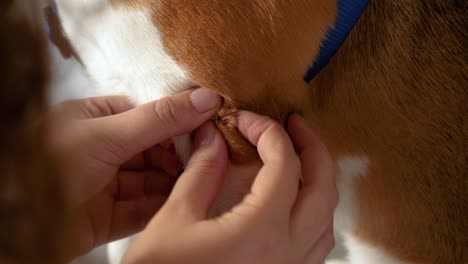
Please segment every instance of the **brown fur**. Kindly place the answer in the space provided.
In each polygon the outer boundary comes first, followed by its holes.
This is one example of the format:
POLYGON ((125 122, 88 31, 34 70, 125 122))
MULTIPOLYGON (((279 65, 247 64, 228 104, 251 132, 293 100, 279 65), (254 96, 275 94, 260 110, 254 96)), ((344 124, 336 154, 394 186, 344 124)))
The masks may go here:
POLYGON ((168 52, 185 68, 190 70, 191 80, 201 86, 213 88, 226 99, 217 123, 231 147, 231 155, 235 161, 251 161, 255 153, 249 145, 238 133, 235 124, 235 116, 230 109, 237 108, 249 109, 272 117, 283 122, 289 113, 294 111, 303 113, 310 104, 307 85, 302 80, 305 73, 318 51, 321 40, 328 27, 332 25, 336 11, 336 3, 332 1, 320 1, 316 0, 302 1, 270 0, 208 1, 167 0, 160 2, 155 10, 155 22, 162 33, 163 41, 168 52))
POLYGON ((167 51, 182 65, 190 71, 191 79, 200 85, 212 88, 224 96, 226 103, 218 123, 228 140, 235 159, 241 161, 253 158, 247 144, 238 137, 234 122, 223 115, 232 115, 238 107, 265 114, 283 122, 288 113, 295 111, 302 112, 326 142, 335 158, 348 154, 364 154, 371 158, 370 174, 358 180, 356 192, 359 204, 358 226, 353 232, 358 238, 384 249, 398 258, 415 263, 462 263, 466 245, 466 206, 468 202, 466 190, 466 80, 465 33, 466 21, 463 1, 450 0, 436 1, 373 1, 346 42, 332 61, 314 81, 309 88, 301 81, 308 64, 316 54, 323 34, 317 34, 333 21, 335 1, 193 1, 172 0, 159 2, 153 19, 162 33, 167 51))
MULTIPOLYGON (((48 156, 44 140, 44 127, 41 121, 46 110, 46 96, 47 70, 44 40, 38 25, 29 23, 22 12, 14 6, 12 0, 0 1, 0 82, 2 89, 2 94, 0 98, 0 122, 3 126, 0 130, 0 254, 0 263, 61 263, 62 241, 64 222, 63 199, 59 187, 60 181, 56 173, 55 167, 48 156)), ((26 2, 27 6, 35 3, 26 2)))
POLYGON ((364 153, 371 158, 371 174, 357 181, 357 195, 359 206, 358 228, 353 232, 361 239, 386 249, 393 255, 413 263, 466 263, 464 252, 468 246, 466 213, 468 204, 466 171, 467 151, 467 101, 466 58, 465 51, 467 36, 464 30, 467 24, 463 1, 373 1, 348 39, 334 59, 313 83, 314 101, 312 112, 317 113, 311 122, 327 142, 335 156, 351 153, 364 153))

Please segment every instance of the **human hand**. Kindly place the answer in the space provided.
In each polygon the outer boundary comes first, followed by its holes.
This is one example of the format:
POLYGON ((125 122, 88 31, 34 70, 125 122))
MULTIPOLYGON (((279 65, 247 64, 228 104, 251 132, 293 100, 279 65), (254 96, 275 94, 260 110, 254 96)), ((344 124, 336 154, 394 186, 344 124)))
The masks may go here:
POLYGON ((172 187, 170 176, 179 175, 181 167, 174 152, 161 146, 161 143, 175 136, 190 132, 214 115, 221 102, 220 98, 206 89, 198 89, 193 92, 185 92, 134 108, 128 98, 116 96, 110 97, 100 97, 66 102, 54 108, 49 115, 50 132, 49 137, 55 152, 62 161, 70 219, 69 227, 72 245, 68 245, 68 256, 73 257, 83 254, 101 244, 130 235, 141 230, 165 201, 172 187))
POLYGON ((335 185, 331 159, 325 147, 307 126, 301 117, 295 115, 290 118, 288 128, 292 141, 280 125, 268 118, 247 112, 241 112, 239 116, 239 131, 257 148, 264 165, 259 171, 250 191, 241 202, 228 212, 209 220, 207 214, 221 186, 228 164, 226 145, 220 134, 209 121, 197 131, 194 142, 196 149, 185 171, 180 177, 167 201, 126 253, 123 263, 185 263, 189 264, 198 263, 322 263, 334 245, 332 222, 334 209, 337 203, 337 193, 335 185))

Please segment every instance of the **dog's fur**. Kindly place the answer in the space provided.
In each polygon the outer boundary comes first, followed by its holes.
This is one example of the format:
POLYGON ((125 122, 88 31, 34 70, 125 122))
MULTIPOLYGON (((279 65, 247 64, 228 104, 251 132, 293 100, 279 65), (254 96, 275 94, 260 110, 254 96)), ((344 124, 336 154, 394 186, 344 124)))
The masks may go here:
MULTIPOLYGON (((319 51, 320 44, 336 15, 336 1, 302 0, 291 1, 283 0, 196 1, 188 0, 100 0, 92 1, 58 0, 58 5, 64 29, 78 55, 91 76, 105 93, 125 93, 141 104, 194 86, 205 86, 221 94, 225 100, 216 122, 227 138, 233 160, 242 164, 256 158, 253 149, 237 134, 235 118, 236 109, 243 108, 271 116, 281 122, 293 111, 302 113, 327 144, 337 165, 340 202, 336 217, 338 228, 346 234, 350 250, 350 260, 355 263, 466 263, 465 251, 467 243, 465 211, 468 200, 466 189, 466 96, 466 23, 464 0, 372 1, 344 44, 324 70, 307 86, 301 79, 319 51)), ((235 194, 247 192, 250 179, 239 185, 240 179, 229 179, 227 184, 222 199, 236 201, 235 194)))

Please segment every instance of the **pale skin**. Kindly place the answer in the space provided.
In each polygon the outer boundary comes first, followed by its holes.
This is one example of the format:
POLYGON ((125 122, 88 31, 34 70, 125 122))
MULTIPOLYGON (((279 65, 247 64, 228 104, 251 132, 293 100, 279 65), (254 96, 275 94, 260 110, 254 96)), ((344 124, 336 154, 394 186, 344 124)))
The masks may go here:
POLYGON ((64 160, 65 183, 71 215, 70 229, 75 243, 69 247, 68 257, 73 258, 86 252, 99 245, 143 230, 126 254, 122 263, 256 263, 322 263, 334 245, 332 222, 337 199, 332 163, 325 146, 297 114, 288 119, 287 133, 279 124, 266 117, 243 111, 238 114, 239 130, 258 150, 263 166, 253 173, 257 175, 249 194, 231 210, 215 218, 208 218, 207 214, 217 195, 226 174, 237 172, 229 169, 229 162, 226 144, 221 134, 209 120, 221 105, 221 98, 202 88, 162 99, 136 108, 125 97, 105 97, 68 102, 55 108, 50 115, 51 139, 55 150, 64 160), (179 174, 180 166, 174 156, 163 145, 169 138, 195 130, 194 143, 195 151, 186 168, 172 188, 169 178, 179 174))

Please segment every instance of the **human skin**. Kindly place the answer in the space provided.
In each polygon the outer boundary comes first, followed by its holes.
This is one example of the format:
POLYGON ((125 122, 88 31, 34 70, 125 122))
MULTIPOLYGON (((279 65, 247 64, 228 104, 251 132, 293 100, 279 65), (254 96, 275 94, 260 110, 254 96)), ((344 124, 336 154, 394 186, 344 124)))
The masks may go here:
POLYGON ((325 258, 334 243, 331 226, 332 214, 336 204, 336 192, 328 154, 324 146, 297 115, 291 117, 288 129, 293 142, 279 124, 266 117, 244 112, 239 115, 239 129, 248 140, 257 147, 264 164, 251 191, 242 203, 229 212, 208 221, 206 213, 220 188, 224 175, 235 171, 226 171, 229 164, 225 142, 221 135, 208 120, 215 114, 221 103, 220 98, 207 89, 201 88, 165 98, 135 108, 126 97, 101 97, 67 102, 54 108, 49 115, 50 130, 49 137, 55 153, 62 160, 69 215, 70 243, 67 254, 70 259, 87 252, 97 246, 135 233, 147 227, 125 256, 125 262, 133 263, 161 261, 171 263, 178 263, 181 250, 180 243, 200 250, 192 251, 194 259, 210 261, 217 259, 220 247, 235 258, 247 261, 264 261, 251 249, 260 248, 274 251, 281 255, 278 259, 290 260, 294 263, 315 263, 325 258), (163 145, 170 138, 195 130, 196 150, 185 171, 172 190, 171 177, 178 177, 181 167, 172 151, 163 145), (163 240, 167 242, 159 251, 149 250, 154 243, 158 244, 163 240), (203 233, 194 232, 193 226, 203 226, 203 233), (304 181, 298 190, 299 180, 301 176, 304 181), (168 235, 167 230, 179 230, 168 235), (277 249, 272 241, 280 242, 277 249), (218 226, 232 221, 232 225, 218 226))
POLYGON ((260 169, 250 191, 241 202, 229 211, 215 218, 208 218, 208 212, 218 192, 229 167, 226 144, 221 135, 210 122, 204 124, 197 132, 195 138, 196 150, 167 201, 130 248, 124 258, 123 263, 189 263, 290 263, 294 264, 311 263, 324 263, 326 257, 334 246, 333 229, 333 214, 337 201, 337 196, 330 158, 325 147, 300 116, 294 114, 289 120, 288 129, 291 139, 283 128, 276 122, 269 118, 248 112, 241 112, 238 117, 240 133, 257 147, 263 165, 260 169))
POLYGON ((206 89, 199 89, 194 91, 189 91, 140 106, 135 108, 127 97, 114 96, 110 97, 99 97, 65 102, 53 108, 48 115, 49 141, 63 171, 66 197, 68 206, 70 235, 67 255, 71 258, 81 255, 102 244, 131 235, 141 230, 165 201, 172 187, 174 179, 182 171, 174 152, 163 146, 173 136, 195 130, 215 113, 221 102, 220 98, 206 89))

